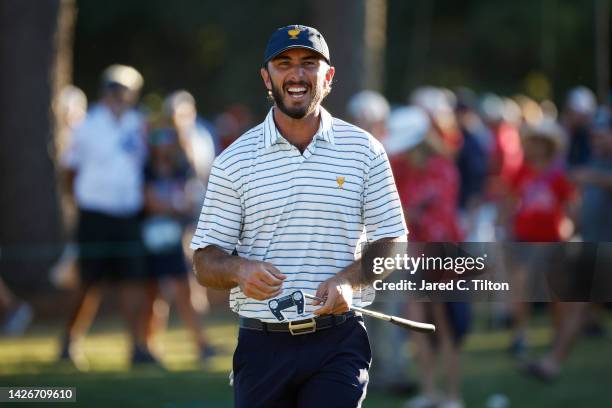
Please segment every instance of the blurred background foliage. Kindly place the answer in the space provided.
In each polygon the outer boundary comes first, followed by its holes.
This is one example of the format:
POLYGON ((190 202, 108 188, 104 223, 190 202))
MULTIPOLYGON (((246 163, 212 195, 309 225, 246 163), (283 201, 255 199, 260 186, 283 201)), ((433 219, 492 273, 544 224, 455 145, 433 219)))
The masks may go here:
POLYGON ((85 90, 90 99, 96 95, 100 72, 108 65, 118 62, 134 65, 142 72, 145 79, 145 93, 152 92, 162 95, 178 88, 187 88, 196 96, 200 110, 205 113, 218 112, 229 104, 241 102, 257 109, 265 99, 265 92, 259 76, 259 68, 268 35, 278 26, 302 21, 306 6, 306 2, 260 1, 235 2, 186 0, 177 2, 161 0, 131 0, 119 2, 110 2, 102 8, 97 1, 86 0, 77 2, 78 11, 74 49, 74 82, 85 90))
MULTIPOLYGON (((387 2, 386 46, 382 92, 394 103, 403 103, 411 89, 423 83, 449 87, 466 86, 478 91, 487 90, 504 94, 525 93, 538 99, 552 98, 559 102, 567 89, 576 84, 595 86, 594 49, 594 2, 590 0, 519 0, 511 2, 498 0, 421 0, 409 1, 391 0, 387 2)), ((318 24, 311 1, 259 1, 235 2, 185 0, 178 2, 159 0, 132 0, 105 3, 103 8, 96 0, 79 0, 74 47, 74 83, 84 88, 89 98, 95 97, 100 71, 113 62, 132 64, 142 71, 145 78, 145 93, 163 94, 177 88, 186 88, 193 91, 203 114, 218 112, 229 104, 241 102, 260 113, 265 109, 265 92, 260 80, 258 69, 267 39, 274 28, 292 23, 318 24)), ((357 46, 360 31, 352 13, 331 16, 344 31, 355 32, 355 43, 345 47, 357 46)), ((336 78, 339 85, 350 72, 339 71, 336 78)))

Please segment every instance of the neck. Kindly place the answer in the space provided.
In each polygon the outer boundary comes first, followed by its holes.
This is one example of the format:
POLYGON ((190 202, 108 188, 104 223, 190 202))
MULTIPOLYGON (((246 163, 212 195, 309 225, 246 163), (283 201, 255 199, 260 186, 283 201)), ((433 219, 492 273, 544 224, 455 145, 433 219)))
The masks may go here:
POLYGON ((282 135, 293 145, 303 152, 311 142, 319 127, 321 116, 321 108, 319 106, 310 114, 300 119, 294 119, 282 112, 276 106, 273 111, 273 117, 276 125, 282 135))

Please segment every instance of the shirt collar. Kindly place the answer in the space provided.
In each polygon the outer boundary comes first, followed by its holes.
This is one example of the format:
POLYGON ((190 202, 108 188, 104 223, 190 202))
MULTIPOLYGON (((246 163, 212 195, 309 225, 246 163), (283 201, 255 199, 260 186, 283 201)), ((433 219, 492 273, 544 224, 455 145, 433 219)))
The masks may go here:
MULTIPOLYGON (((264 142, 265 148, 268 148, 275 144, 280 142, 283 138, 274 121, 273 114, 274 108, 273 106, 268 113, 263 123, 264 133, 264 142)), ((332 123, 332 117, 330 113, 321 106, 321 119, 319 128, 313 138, 325 141, 334 145, 334 139, 332 123)))

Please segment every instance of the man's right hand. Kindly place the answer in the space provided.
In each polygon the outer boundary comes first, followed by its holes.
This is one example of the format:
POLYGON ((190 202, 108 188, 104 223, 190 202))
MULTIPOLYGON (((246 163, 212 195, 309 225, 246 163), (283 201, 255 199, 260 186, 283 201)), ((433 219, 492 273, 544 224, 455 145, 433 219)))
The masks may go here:
POLYGON ((259 300, 265 300, 277 296, 282 293, 282 284, 286 277, 278 269, 268 262, 246 260, 241 263, 239 271, 237 275, 238 284, 243 292, 247 297, 259 300))

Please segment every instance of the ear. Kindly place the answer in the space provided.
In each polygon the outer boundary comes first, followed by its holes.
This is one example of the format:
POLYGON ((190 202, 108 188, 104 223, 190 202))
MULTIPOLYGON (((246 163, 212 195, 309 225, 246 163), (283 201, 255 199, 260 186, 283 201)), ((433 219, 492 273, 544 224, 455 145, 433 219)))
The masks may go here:
POLYGON ((335 68, 332 66, 330 66, 327 71, 325 75, 325 79, 328 84, 331 84, 332 81, 335 73, 335 68))
POLYGON ((272 89, 272 84, 270 78, 269 72, 264 68, 263 67, 260 69, 260 73, 263 80, 264 84, 268 90, 269 91, 273 90, 272 89))

